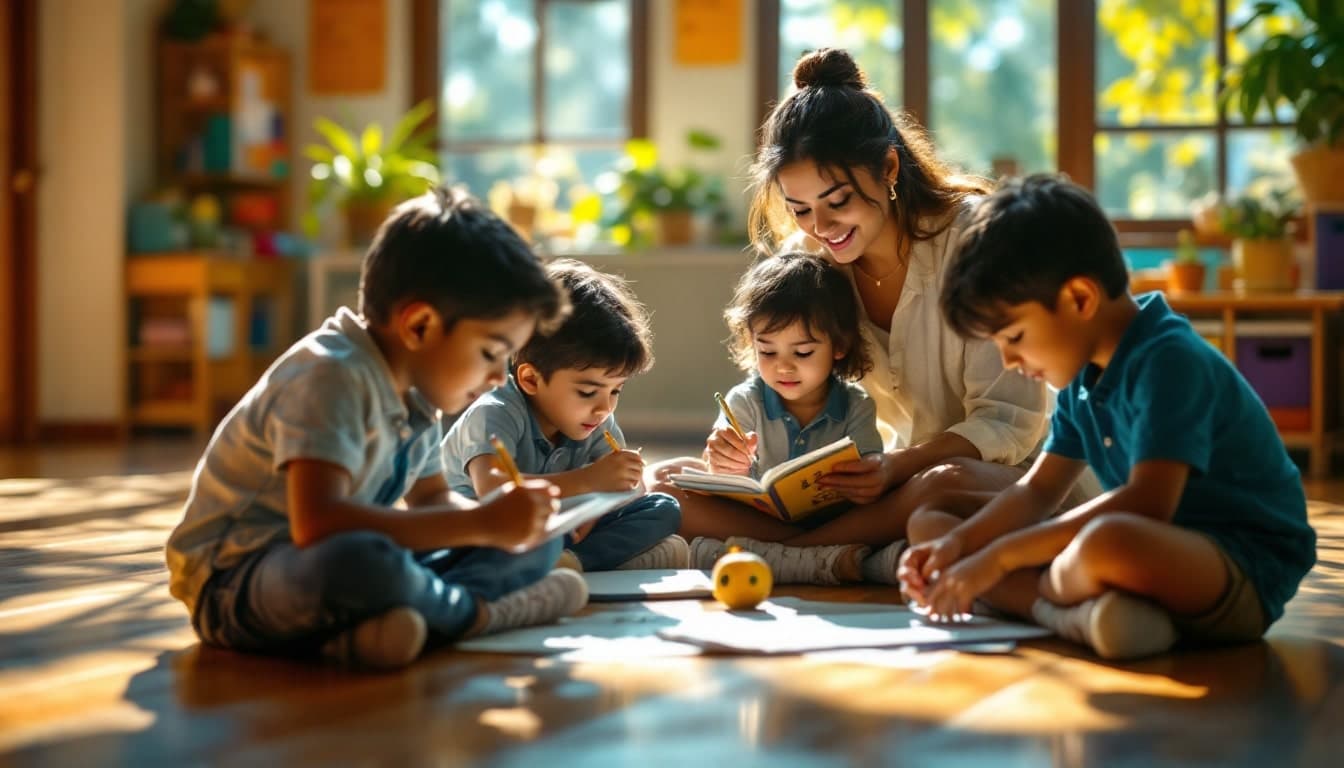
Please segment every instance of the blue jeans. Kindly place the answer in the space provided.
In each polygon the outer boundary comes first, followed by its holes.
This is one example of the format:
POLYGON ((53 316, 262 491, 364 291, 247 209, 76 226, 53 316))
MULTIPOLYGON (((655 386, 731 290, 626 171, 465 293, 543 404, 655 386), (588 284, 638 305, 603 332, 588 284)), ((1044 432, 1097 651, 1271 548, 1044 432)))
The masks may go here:
POLYGON ((333 636, 394 607, 408 606, 422 613, 430 630, 429 645, 442 645, 458 639, 475 623, 478 599, 488 602, 540 580, 557 561, 563 544, 556 538, 531 551, 517 555, 491 548, 464 548, 415 553, 377 532, 353 532, 335 535, 302 549, 287 541, 254 553, 232 568, 214 574, 204 588, 192 621, 198 635, 207 643, 239 650, 294 655, 311 655, 333 636))
POLYGON ((672 496, 662 493, 651 493, 601 517, 586 537, 575 545, 570 535, 565 536, 565 545, 579 560, 585 571, 610 570, 650 548, 679 529, 681 514, 678 501, 672 496))

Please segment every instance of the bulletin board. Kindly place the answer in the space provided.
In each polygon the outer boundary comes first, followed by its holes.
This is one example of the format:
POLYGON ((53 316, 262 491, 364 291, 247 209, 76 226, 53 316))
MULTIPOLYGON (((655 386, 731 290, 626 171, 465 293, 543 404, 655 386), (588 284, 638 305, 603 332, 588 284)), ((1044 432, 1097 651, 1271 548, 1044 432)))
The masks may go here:
POLYGON ((327 95, 379 92, 385 88, 387 49, 387 0, 309 0, 309 89, 312 94, 327 95))
POLYGON ((740 62, 742 51, 743 0, 675 0, 675 60, 678 65, 730 65, 740 62))

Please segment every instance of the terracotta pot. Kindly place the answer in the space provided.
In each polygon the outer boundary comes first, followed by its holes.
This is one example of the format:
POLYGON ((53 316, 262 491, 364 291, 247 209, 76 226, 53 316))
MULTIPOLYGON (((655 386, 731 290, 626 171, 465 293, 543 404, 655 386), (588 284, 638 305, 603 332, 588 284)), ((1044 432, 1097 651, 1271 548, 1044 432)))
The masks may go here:
POLYGON ((1248 292, 1282 292, 1292 290, 1292 271, 1294 260, 1291 240, 1285 239, 1254 240, 1237 239, 1233 241, 1232 250, 1233 262, 1237 272, 1237 285, 1240 290, 1248 292))
POLYGON ((1305 201, 1310 205, 1344 202, 1344 146, 1330 147, 1321 147, 1317 146, 1304 150, 1293 155, 1291 161, 1305 201))
POLYGON ((658 245, 685 245, 691 243, 693 239, 694 225, 693 214, 689 211, 670 210, 659 212, 655 218, 658 245))
POLYGON ((1205 280, 1206 268, 1203 263, 1195 262, 1194 263, 1169 261, 1166 265, 1166 286, 1168 291, 1175 294, 1199 293, 1203 288, 1205 280))
POLYGON ((355 248, 363 248, 371 243, 379 228, 394 207, 393 203, 385 201, 348 201, 343 208, 346 226, 346 240, 348 245, 355 248))
POLYGON ((533 205, 513 202, 508 205, 507 212, 508 222, 526 241, 531 242, 537 219, 537 207, 533 205))

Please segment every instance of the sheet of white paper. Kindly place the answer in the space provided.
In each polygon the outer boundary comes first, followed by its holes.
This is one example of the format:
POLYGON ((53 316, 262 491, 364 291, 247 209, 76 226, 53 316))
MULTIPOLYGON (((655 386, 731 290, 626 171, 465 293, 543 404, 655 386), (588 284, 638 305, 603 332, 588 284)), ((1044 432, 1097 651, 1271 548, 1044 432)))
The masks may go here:
POLYGON ((588 586, 590 602, 630 601, 696 598, 709 598, 712 593, 712 583, 707 572, 699 570, 632 570, 592 572, 582 574, 588 586))
POLYGON ((878 610, 870 610, 876 606, 839 603, 821 604, 798 601, 791 604, 782 600, 765 602, 757 611, 706 613, 659 630, 660 636, 673 641, 695 644, 714 651, 754 654, 785 654, 844 648, 873 648, 907 646, 944 646, 1046 637, 1052 634, 1044 628, 995 620, 977 616, 958 624, 931 624, 902 606, 884 606, 878 610))
POLYGON ((626 492, 582 494, 562 500, 560 509, 547 520, 546 529, 548 539, 567 534, 580 526, 632 501, 641 495, 641 491, 637 489, 626 492))
POLYGON ((630 603, 609 605, 579 616, 564 618, 553 624, 522 628, 461 642, 456 647, 463 651, 548 655, 562 654, 556 658, 564 660, 671 657, 701 654, 700 647, 668 640, 657 636, 658 629, 676 625, 686 618, 703 613, 704 605, 701 601, 683 600, 644 604, 630 603))

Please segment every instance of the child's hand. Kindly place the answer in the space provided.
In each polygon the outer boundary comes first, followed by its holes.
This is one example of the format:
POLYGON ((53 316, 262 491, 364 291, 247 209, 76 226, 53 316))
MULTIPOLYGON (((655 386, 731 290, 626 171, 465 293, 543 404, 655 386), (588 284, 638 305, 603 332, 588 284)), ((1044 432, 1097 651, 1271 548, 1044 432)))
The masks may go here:
POLYGON ((992 546, 981 550, 940 572, 936 572, 927 602, 930 617, 937 621, 956 621, 969 614, 973 601, 997 584, 1006 573, 996 554, 996 549, 992 546))
POLYGON ((929 588, 932 574, 945 570, 958 561, 963 550, 963 543, 960 536, 953 532, 931 541, 908 548, 902 555, 896 572, 905 596, 920 605, 927 605, 929 588))
POLYGON ((625 449, 618 452, 604 455, 588 466, 590 484, 593 491, 610 492, 628 491, 637 487, 642 480, 644 468, 642 456, 637 451, 625 449))
POLYGON ((748 475, 755 456, 759 438, 756 432, 748 432, 744 441, 732 428, 722 427, 714 430, 706 441, 705 460, 710 471, 714 473, 748 475))
POLYGON ((550 482, 539 479, 528 479, 518 486, 507 484, 501 488, 502 493, 486 499, 478 509, 484 524, 484 545, 519 552, 529 550, 544 540, 546 520, 559 508, 559 488, 550 482))

